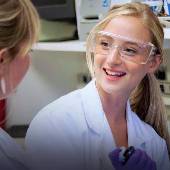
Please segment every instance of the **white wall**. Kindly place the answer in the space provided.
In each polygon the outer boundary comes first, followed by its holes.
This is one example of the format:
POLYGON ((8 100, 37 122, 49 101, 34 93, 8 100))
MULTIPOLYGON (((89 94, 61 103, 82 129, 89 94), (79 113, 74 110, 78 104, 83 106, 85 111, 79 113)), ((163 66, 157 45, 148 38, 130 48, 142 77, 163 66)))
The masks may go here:
POLYGON ((78 84, 77 75, 80 73, 88 73, 85 59, 85 53, 68 53, 70 52, 64 53, 60 52, 34 51, 32 57, 32 63, 30 69, 15 93, 8 99, 8 116, 7 125, 9 126, 13 125, 28 124, 37 113, 39 110, 52 101, 64 94, 77 88, 78 84))

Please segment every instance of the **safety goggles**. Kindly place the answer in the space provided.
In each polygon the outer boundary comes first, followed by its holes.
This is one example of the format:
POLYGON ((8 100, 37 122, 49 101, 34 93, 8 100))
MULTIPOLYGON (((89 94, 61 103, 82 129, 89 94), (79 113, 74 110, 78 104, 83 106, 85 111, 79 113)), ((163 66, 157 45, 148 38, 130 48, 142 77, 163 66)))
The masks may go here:
POLYGON ((156 51, 156 47, 150 42, 142 42, 138 40, 134 39, 129 38, 131 37, 126 37, 108 32, 104 31, 100 31, 95 34, 93 44, 94 44, 93 48, 93 52, 96 54, 107 55, 107 56, 111 55, 114 49, 117 49, 119 53, 122 60, 126 60, 139 64, 146 64, 149 59, 150 56, 154 55, 156 51), (117 43, 118 41, 120 45, 115 44, 117 43))

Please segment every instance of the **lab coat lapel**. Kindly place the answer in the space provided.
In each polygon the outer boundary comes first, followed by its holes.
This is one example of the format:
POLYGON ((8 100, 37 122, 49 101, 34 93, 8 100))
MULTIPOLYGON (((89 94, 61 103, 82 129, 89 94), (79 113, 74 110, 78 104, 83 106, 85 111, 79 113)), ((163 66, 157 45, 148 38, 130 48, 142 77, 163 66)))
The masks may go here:
POLYGON ((84 150, 85 159, 86 161, 85 166, 86 168, 84 169, 88 169, 99 170, 101 166, 100 161, 101 146, 102 136, 104 125, 104 113, 98 92, 95 85, 95 80, 92 81, 82 89, 81 93, 82 101, 82 105, 84 113, 85 118, 86 120, 88 129, 86 134, 87 138, 84 150))
POLYGON ((141 123, 137 118, 136 120, 136 115, 133 115, 136 113, 132 112, 129 101, 127 103, 126 113, 127 119, 128 135, 128 145, 130 146, 134 146, 141 149, 145 149, 146 145, 145 146, 146 142, 145 135, 142 135, 143 131, 143 128, 142 130, 140 123, 141 123))
POLYGON ((104 113, 100 99, 98 92, 95 85, 95 80, 92 80, 88 85, 83 88, 82 93, 82 103, 85 116, 85 118, 90 129, 99 135, 101 134, 101 129, 103 129, 104 113))

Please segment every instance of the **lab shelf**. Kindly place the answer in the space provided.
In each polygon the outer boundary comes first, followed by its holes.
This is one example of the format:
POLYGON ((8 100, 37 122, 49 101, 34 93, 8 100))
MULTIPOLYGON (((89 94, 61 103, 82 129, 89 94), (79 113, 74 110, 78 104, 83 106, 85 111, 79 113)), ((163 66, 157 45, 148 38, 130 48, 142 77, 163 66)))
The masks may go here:
MULTIPOLYGON (((40 42, 34 45, 33 50, 48 51, 69 52, 85 52, 86 48, 86 43, 83 41, 76 40, 72 40, 72 41, 53 42, 40 42)), ((170 49, 170 28, 164 28, 165 37, 164 48, 166 49, 170 49)))
POLYGON ((74 41, 70 41, 54 42, 40 42, 36 44, 35 45, 33 48, 35 50, 50 51, 66 52, 85 52, 86 48, 85 42, 77 40, 72 40, 74 41))

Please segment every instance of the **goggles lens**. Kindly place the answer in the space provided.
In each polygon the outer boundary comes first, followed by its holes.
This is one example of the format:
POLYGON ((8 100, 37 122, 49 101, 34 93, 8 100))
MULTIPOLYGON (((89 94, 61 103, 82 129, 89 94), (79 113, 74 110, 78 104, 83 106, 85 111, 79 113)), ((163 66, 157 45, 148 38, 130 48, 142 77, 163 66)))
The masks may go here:
POLYGON ((115 34, 103 31, 99 31, 101 32, 96 33, 94 39, 94 53, 104 55, 110 55, 115 48, 118 50, 120 55, 122 59, 127 60, 134 62, 138 64, 146 64, 150 56, 154 54, 155 48, 155 46, 151 43, 150 42, 146 43, 131 39, 132 38, 125 37, 115 34), (116 45, 116 44, 118 41, 120 45, 116 45))

